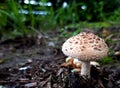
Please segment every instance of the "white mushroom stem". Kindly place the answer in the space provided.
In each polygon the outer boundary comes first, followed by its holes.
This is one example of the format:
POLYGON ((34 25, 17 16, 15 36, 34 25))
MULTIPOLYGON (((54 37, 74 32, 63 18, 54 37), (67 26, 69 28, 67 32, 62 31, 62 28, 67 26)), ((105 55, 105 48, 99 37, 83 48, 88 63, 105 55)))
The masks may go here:
POLYGON ((89 61, 84 62, 86 61, 82 61, 81 76, 88 76, 86 77, 90 78, 90 68, 91 66, 89 61))

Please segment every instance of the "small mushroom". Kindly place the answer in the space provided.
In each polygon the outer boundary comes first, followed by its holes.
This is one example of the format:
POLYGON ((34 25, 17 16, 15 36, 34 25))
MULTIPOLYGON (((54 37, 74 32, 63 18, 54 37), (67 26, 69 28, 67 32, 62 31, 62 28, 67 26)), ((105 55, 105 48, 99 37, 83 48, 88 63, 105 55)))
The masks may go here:
POLYGON ((80 72, 81 66, 81 61, 78 61, 78 59, 70 57, 67 57, 66 60, 66 62, 61 64, 62 67, 71 67, 77 69, 79 69, 80 72))
POLYGON ((65 55, 70 57, 77 58, 81 61, 82 61, 82 66, 80 75, 81 73, 82 77, 83 75, 86 76, 90 77, 90 61, 94 61, 99 60, 106 56, 107 56, 108 51, 108 47, 104 40, 96 35, 92 33, 88 32, 83 32, 79 33, 79 34, 68 39, 66 41, 63 45, 62 47, 62 51, 65 55))
MULTIPOLYGON (((79 59, 70 57, 67 57, 66 60, 66 62, 61 64, 62 67, 72 67, 73 68, 72 72, 80 72, 81 70, 82 63, 79 59)), ((100 69, 99 66, 100 68, 100 64, 99 63, 94 61, 90 61, 90 65, 91 65, 97 68, 98 69, 100 69)))

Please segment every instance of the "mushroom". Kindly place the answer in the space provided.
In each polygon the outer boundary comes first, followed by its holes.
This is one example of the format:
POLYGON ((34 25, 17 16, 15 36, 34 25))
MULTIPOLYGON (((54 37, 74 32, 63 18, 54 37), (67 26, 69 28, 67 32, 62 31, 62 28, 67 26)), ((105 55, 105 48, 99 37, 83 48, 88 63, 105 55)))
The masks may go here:
POLYGON ((106 56, 107 56, 108 51, 108 47, 104 40, 96 35, 92 33, 88 32, 82 32, 80 33, 75 36, 71 37, 68 39, 66 41, 62 46, 62 51, 65 55, 70 57, 77 58, 81 61, 82 61, 82 64, 81 73, 80 73, 82 77, 83 75, 89 77, 90 77, 90 61, 94 61, 99 60, 106 56))
POLYGON ((82 63, 81 64, 81 60, 80 62, 77 58, 67 57, 66 60, 66 62, 61 64, 62 67, 71 67, 75 69, 79 69, 79 71, 80 71, 82 63))
MULTIPOLYGON (((67 57, 66 60, 66 62, 61 64, 62 67, 71 67, 74 68, 70 71, 73 72, 80 72, 81 70, 82 62, 78 59, 77 58, 67 57)), ((100 68, 100 64, 99 63, 94 61, 90 61, 90 65, 96 67, 98 69, 100 69, 99 66, 100 68)))

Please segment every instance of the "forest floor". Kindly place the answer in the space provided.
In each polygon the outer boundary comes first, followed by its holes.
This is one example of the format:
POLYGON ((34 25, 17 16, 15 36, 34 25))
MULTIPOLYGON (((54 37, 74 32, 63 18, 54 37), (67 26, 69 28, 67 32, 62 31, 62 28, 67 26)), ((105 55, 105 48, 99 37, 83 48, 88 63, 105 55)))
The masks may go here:
POLYGON ((114 54, 115 50, 119 51, 119 48, 120 36, 111 35, 114 33, 120 33, 120 28, 118 27, 114 27, 112 28, 104 29, 98 32, 95 33, 98 34, 98 35, 102 33, 107 42, 110 43, 110 40, 117 41, 119 42, 117 42, 109 44, 109 46, 114 52, 109 55, 114 61, 106 64, 107 65, 103 64, 99 67, 99 69, 94 66, 91 67, 91 78, 84 78, 79 75, 79 73, 75 73, 71 71, 74 68, 70 67, 62 67, 61 64, 65 62, 65 60, 66 56, 61 52, 61 48, 62 44, 65 40, 64 38, 59 37, 60 32, 59 31, 51 32, 42 35, 39 40, 33 37, 31 37, 17 38, 13 40, 8 40, 0 43, 0 88, 120 88, 120 56, 115 56, 114 54), (55 42, 58 41, 60 42, 55 42))

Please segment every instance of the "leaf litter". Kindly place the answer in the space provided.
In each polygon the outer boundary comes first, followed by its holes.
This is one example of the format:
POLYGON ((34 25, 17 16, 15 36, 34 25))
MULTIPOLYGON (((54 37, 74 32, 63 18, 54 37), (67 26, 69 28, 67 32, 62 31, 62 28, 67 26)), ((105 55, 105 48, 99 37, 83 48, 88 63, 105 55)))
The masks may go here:
MULTIPOLYGON (((34 39, 20 38, 18 42, 17 39, 14 41, 8 41, 1 44, 0 53, 0 87, 7 88, 120 88, 120 66, 115 64, 111 64, 100 66, 100 69, 97 68, 93 66, 91 68, 91 78, 81 77, 78 72, 72 72, 73 68, 73 67, 70 66, 66 67, 60 65, 65 62, 65 58, 66 58, 61 51, 61 47, 62 41, 58 46, 60 47, 48 46, 46 45, 49 44, 49 40, 47 40, 43 38, 40 42, 43 42, 39 44, 41 45, 37 45, 34 43, 32 43, 36 41, 34 39), (28 41, 29 39, 29 44, 26 42, 23 43, 22 41, 27 39, 28 41)), ((110 56, 114 59, 119 63, 119 55, 116 56, 112 55, 114 56, 110 56)), ((113 47, 111 48, 115 48, 117 47, 113 47)))

